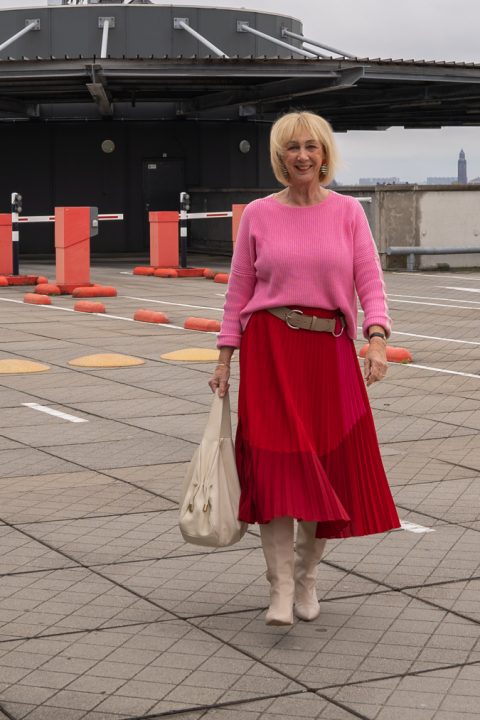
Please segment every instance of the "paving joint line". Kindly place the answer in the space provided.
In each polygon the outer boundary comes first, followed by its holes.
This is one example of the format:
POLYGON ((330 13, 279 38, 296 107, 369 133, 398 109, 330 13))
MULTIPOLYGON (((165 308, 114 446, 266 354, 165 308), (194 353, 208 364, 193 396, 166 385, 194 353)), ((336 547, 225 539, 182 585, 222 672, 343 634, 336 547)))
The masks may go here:
POLYGON ((0 710, 5 716, 9 720, 17 720, 11 713, 7 711, 1 703, 0 704, 0 710))
MULTIPOLYGON (((115 517, 128 517, 134 515, 144 515, 160 513, 168 513, 178 509, 178 503, 176 503, 174 508, 166 508, 155 510, 133 510, 129 512, 110 513, 76 516, 46 519, 42 519, 27 521, 20 521, 10 520, 15 527, 20 527, 24 525, 38 525, 59 522, 74 522, 84 520, 88 520, 101 519, 115 517)), ((173 504, 174 504, 174 501, 168 501, 173 504)), ((164 500, 162 496, 157 496, 164 500)))
MULTIPOLYGON (((274 666, 257 657, 252 653, 243 648, 239 648, 227 641, 220 638, 207 628, 200 628, 192 622, 181 616, 176 612, 164 607, 159 603, 148 597, 145 597, 135 590, 114 579, 110 578, 99 571, 94 569, 90 570, 81 560, 77 561, 62 550, 56 549, 43 539, 36 538, 21 528, 18 531, 33 540, 53 551, 63 556, 72 562, 77 562, 79 566, 90 571, 105 580, 140 599, 169 614, 178 621, 186 623, 192 628, 205 634, 238 653, 247 657, 254 662, 259 664, 290 681, 295 683, 310 693, 313 689, 303 682, 290 675, 281 669, 274 666)), ((329 702, 345 709, 336 702, 329 700, 329 702)), ((357 715, 362 720, 370 720, 363 716, 357 715)), ((5 525, 12 527, 11 524, 2 520, 5 525)))
POLYGON ((383 680, 400 679, 402 678, 440 672, 444 670, 468 667, 480 665, 480 660, 474 661, 467 661, 463 663, 458 663, 447 665, 437 666, 439 667, 419 670, 406 673, 393 674, 388 676, 372 678, 354 681, 347 681, 341 684, 325 686, 320 689, 324 690, 347 687, 349 686, 366 685, 373 682, 378 682, 379 679, 383 680))
MULTIPOLYGON (((388 584, 385 581, 377 580, 352 569, 345 568, 331 561, 325 559, 321 561, 331 567, 353 575, 361 579, 369 581, 388 589, 389 591, 403 594, 410 598, 433 607, 438 610, 449 613, 466 621, 475 625, 480 625, 480 620, 472 618, 452 609, 449 609, 437 604, 432 601, 411 595, 407 592, 404 592, 404 588, 388 584)), ((462 580, 457 581, 462 583, 462 580)))
MULTIPOLYGON (((65 461, 63 458, 48 450, 48 446, 41 446, 34 449, 47 455, 50 457, 67 462, 87 472, 92 472, 101 474, 112 479, 117 480, 137 489, 139 489, 155 497, 160 497, 171 502, 171 500, 151 490, 139 486, 132 482, 122 478, 119 478, 111 474, 108 470, 92 468, 82 464, 77 461, 71 460, 65 461)), ((143 467, 151 467, 164 464, 174 464, 180 463, 185 464, 189 461, 176 461, 173 463, 167 461, 163 463, 156 463, 144 464, 143 467)), ((32 449, 30 445, 20 440, 16 440, 16 442, 25 448, 32 449)), ((121 466, 125 469, 138 466, 121 466)), ((21 475, 17 476, 12 476, 12 478, 17 477, 24 477, 21 475)), ((45 474, 52 474, 51 472, 45 474)))
POLYGON ((479 531, 478 529, 469 527, 469 526, 462 523, 470 522, 474 523, 475 522, 480 521, 480 518, 477 518, 470 521, 459 521, 457 522, 453 521, 433 515, 433 514, 416 509, 409 508, 401 504, 395 503, 395 506, 399 508, 415 514, 424 516, 437 521, 442 525, 436 527, 445 526, 450 526, 461 527, 467 530, 479 531))

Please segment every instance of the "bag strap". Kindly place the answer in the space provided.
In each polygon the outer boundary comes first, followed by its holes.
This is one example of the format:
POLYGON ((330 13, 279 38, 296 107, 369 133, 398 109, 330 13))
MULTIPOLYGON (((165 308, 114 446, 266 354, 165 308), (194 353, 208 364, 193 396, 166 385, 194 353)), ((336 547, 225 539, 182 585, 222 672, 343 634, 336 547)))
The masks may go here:
POLYGON ((214 395, 207 424, 204 433, 204 437, 213 440, 217 440, 223 438, 232 438, 231 415, 229 395, 228 390, 223 398, 219 398, 218 391, 214 395))

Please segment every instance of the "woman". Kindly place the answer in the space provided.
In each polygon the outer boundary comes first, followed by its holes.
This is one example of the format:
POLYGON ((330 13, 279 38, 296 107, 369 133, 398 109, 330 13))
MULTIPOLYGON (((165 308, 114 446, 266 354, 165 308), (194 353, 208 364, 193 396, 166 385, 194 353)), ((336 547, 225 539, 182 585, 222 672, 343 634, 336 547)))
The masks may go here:
POLYGON ((362 207, 356 199, 326 189, 336 170, 337 153, 331 128, 322 117, 306 112, 284 114, 272 127, 270 145, 272 168, 284 190, 249 204, 243 214, 236 242, 218 346, 220 350, 219 363, 208 385, 223 396, 228 388, 231 356, 240 347, 239 419, 236 440, 237 463, 241 486, 239 518, 249 523, 258 522, 271 590, 266 624, 292 625, 294 607, 296 616, 308 622, 319 615, 315 576, 327 538, 342 538, 387 531, 400 525, 383 468, 368 398, 353 344, 357 334, 357 293, 364 312, 363 335, 370 341, 363 368, 367 386, 383 378, 387 370, 386 343, 391 326, 377 251, 362 207), (295 554, 293 549, 294 519, 298 520, 295 554))

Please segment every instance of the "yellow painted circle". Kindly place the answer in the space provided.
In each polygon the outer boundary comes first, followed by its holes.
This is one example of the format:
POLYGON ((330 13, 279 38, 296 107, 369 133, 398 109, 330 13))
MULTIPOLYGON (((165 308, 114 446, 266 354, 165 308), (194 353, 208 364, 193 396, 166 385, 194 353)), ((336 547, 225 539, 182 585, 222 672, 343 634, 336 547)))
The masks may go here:
POLYGON ((161 359, 196 362, 217 362, 219 357, 219 352, 218 350, 202 348, 186 348, 184 349, 171 352, 161 355, 161 359))
POLYGON ((27 360, 15 359, 4 359, 0 361, 0 374, 15 374, 26 373, 43 372, 49 370, 50 366, 40 363, 27 360))
POLYGON ((103 354, 95 354, 74 359, 68 362, 70 365, 79 367, 96 368, 117 368, 142 365, 146 362, 142 359, 121 354, 111 353, 107 353, 103 354))

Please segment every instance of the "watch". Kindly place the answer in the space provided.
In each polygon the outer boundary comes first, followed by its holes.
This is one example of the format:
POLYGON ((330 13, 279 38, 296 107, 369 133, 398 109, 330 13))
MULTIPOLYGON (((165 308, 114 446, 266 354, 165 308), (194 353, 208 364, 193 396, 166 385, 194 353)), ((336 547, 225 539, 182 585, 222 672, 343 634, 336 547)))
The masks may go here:
POLYGON ((369 340, 370 340, 374 337, 379 337, 385 341, 386 343, 386 335, 380 332, 374 332, 369 335, 369 340))

